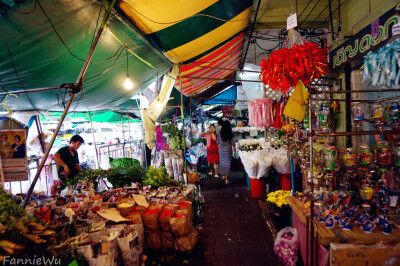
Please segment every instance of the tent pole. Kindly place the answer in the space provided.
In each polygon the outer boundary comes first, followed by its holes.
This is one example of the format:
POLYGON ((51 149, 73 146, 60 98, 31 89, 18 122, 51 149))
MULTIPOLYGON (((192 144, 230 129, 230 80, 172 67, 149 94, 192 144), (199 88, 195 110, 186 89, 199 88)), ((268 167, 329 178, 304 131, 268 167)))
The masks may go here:
POLYGON ((225 70, 229 70, 239 72, 245 72, 256 73, 260 74, 262 72, 260 71, 247 70, 241 69, 232 69, 228 68, 216 67, 205 66, 195 65, 187 64, 186 66, 198 68, 203 68, 214 69, 225 70))
POLYGON ((38 121, 39 120, 38 115, 36 115, 34 116, 36 125, 37 128, 39 141, 42 149, 42 152, 45 153, 45 148, 42 136, 42 131, 38 121))
POLYGON ((184 171, 186 174, 185 183, 187 186, 187 176, 188 172, 187 172, 186 153, 186 143, 185 124, 183 104, 183 87, 182 83, 181 66, 183 65, 179 65, 179 69, 180 83, 181 86, 180 91, 181 103, 180 110, 181 108, 181 113, 183 128, 183 138, 184 148, 183 152, 184 168, 185 169, 184 171))
POLYGON ((125 150, 125 137, 123 125, 123 117, 121 113, 121 126, 122 130, 123 146, 123 155, 126 159, 125 150))
POLYGON ((97 162, 98 168, 100 168, 100 166, 98 154, 97 146, 95 138, 94 131, 93 127, 92 122, 91 112, 89 110, 88 114, 89 112, 89 116, 91 128, 93 137, 93 141, 95 149, 97 162))
POLYGON ((43 168, 51 149, 58 134, 61 126, 70 107, 75 96, 75 93, 72 93, 68 102, 65 108, 58 124, 53 134, 52 138, 48 147, 42 159, 38 169, 29 189, 27 194, 25 197, 22 207, 25 208, 33 191, 34 188, 43 168))
MULTIPOLYGON (((142 153, 144 153, 144 165, 147 170, 147 156, 146 149, 145 138, 145 134, 144 130, 143 121, 142 112, 140 111, 140 115, 141 117, 140 122, 141 120, 142 139, 142 153)), ((143 110, 140 106, 138 100, 139 99, 136 99, 137 107, 138 105, 138 110, 142 110, 143 110)))
POLYGON ((35 186, 38 179, 50 152, 51 149, 58 134, 61 126, 75 97, 76 93, 80 91, 82 85, 83 79, 86 73, 98 42, 106 24, 111 15, 113 6, 117 0, 113 0, 108 9, 102 24, 98 31, 95 39, 92 45, 86 60, 78 77, 76 83, 78 90, 73 90, 67 104, 65 108, 58 124, 53 134, 52 138, 39 167, 37 170, 35 177, 30 187, 22 205, 23 208, 25 208, 27 204, 35 186))
POLYGON ((24 93, 37 92, 50 90, 54 90, 59 89, 59 86, 53 86, 55 87, 38 88, 26 90, 17 90, 4 92, 0 92, 0 96, 2 95, 17 94, 24 93))
POLYGON ((132 155, 132 146, 131 135, 130 120, 130 116, 128 112, 127 114, 128 120, 128 124, 129 136, 128 134, 129 138, 128 140, 130 143, 131 153, 132 155))

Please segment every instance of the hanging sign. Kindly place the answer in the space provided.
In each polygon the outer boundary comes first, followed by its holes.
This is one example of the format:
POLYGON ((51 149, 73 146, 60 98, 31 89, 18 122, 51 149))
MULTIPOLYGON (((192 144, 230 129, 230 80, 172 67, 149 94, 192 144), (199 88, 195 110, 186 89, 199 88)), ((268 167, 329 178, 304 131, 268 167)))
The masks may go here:
POLYGON ((297 22, 297 14, 295 13, 291 15, 290 15, 287 20, 287 30, 288 30, 292 28, 297 27, 298 23, 297 22))
POLYGON ((233 107, 222 107, 222 111, 224 118, 231 119, 232 119, 232 113, 233 107))
POLYGON ((370 24, 337 48, 330 52, 330 59, 331 69, 337 69, 348 63, 349 63, 355 60, 360 60, 370 51, 376 51, 389 39, 393 36, 392 28, 400 22, 399 16, 397 14, 400 10, 400 3, 380 17, 374 25, 370 24), (377 30, 380 33, 375 37, 377 30))
POLYGON ((27 153, 26 143, 27 131, 26 129, 14 129, 10 130, 0 130, 0 153, 3 175, 4 173, 4 179, 6 182, 17 181, 23 181, 28 180, 27 153))

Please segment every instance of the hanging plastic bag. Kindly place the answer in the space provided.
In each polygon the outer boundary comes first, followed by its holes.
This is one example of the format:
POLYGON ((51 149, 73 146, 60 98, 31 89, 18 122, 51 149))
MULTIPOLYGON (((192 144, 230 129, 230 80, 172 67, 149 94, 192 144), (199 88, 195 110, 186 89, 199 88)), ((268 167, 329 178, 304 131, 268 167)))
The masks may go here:
POLYGON ((299 241, 297 229, 290 227, 286 227, 278 232, 277 237, 274 244, 274 251, 278 256, 282 262, 286 266, 295 266, 297 262, 298 258, 298 253, 299 241))

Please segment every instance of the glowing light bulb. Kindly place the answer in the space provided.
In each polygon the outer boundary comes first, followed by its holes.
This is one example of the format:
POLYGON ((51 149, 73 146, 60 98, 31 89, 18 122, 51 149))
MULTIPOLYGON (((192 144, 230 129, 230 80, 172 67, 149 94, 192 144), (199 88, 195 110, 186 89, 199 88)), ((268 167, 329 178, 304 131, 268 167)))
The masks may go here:
POLYGON ((156 108, 158 109, 162 109, 162 106, 160 102, 158 100, 156 103, 156 108))
POLYGON ((129 90, 132 89, 133 85, 129 77, 129 74, 126 75, 126 81, 125 79, 124 85, 125 89, 129 90))

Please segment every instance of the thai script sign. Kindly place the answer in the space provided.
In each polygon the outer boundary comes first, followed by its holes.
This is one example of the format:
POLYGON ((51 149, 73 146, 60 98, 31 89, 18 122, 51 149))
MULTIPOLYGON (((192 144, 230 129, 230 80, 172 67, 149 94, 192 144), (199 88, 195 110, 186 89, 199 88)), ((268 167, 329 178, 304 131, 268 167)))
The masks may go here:
POLYGON ((330 52, 330 59, 331 69, 339 68, 343 65, 357 59, 361 59, 368 51, 374 51, 384 44, 384 41, 388 40, 392 35, 392 27, 400 22, 400 17, 396 14, 400 9, 400 3, 379 18, 379 33, 377 37, 372 37, 372 30, 376 31, 376 25, 369 25, 363 29, 358 33, 350 39, 343 43, 342 45, 330 52))

